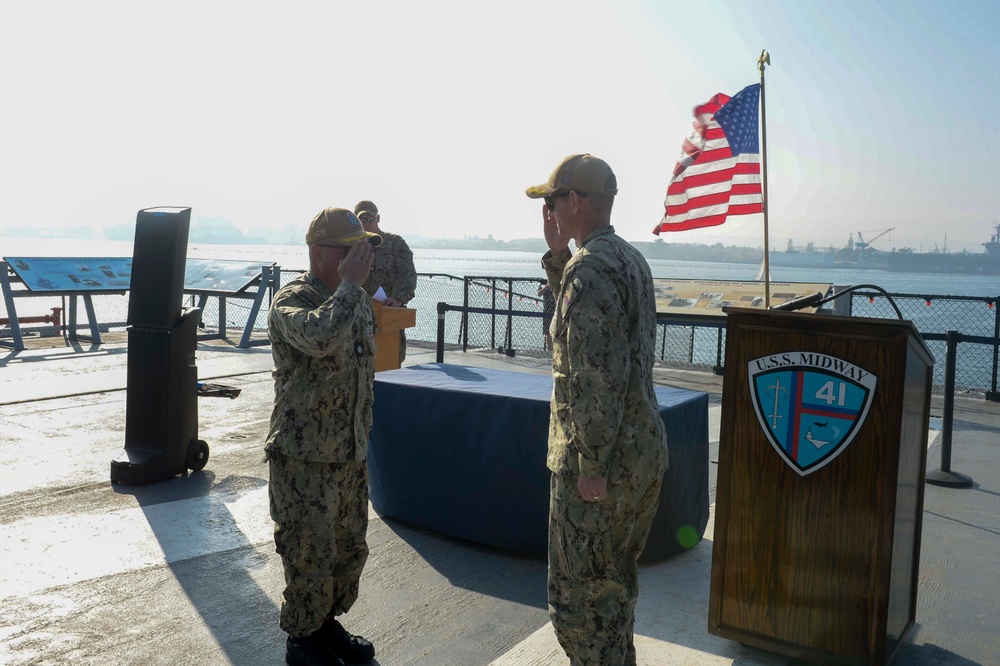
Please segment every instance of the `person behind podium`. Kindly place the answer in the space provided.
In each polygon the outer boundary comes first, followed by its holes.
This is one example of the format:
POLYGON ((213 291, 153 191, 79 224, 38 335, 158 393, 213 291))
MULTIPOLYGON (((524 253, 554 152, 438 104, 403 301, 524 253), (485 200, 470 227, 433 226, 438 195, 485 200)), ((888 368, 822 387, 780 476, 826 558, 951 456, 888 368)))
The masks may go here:
MULTIPOLYGON (((377 207, 372 201, 364 200, 357 203, 354 210, 366 231, 380 235, 384 241, 375 251, 375 258, 371 273, 362 286, 369 295, 374 295, 381 286, 386 295, 385 305, 393 307, 403 307, 414 297, 417 281, 417 277, 412 252, 405 241, 401 236, 380 229, 380 215, 377 207)), ((399 360, 401 366, 406 356, 406 338, 404 330, 400 329, 400 353, 399 360)))
POLYGON ((551 472, 550 493, 548 591, 549 613, 557 638, 574 666, 636 665, 633 635, 635 606, 638 594, 637 560, 643 549, 657 509, 661 483, 667 464, 666 437, 653 387, 652 374, 656 323, 655 298, 650 269, 640 253, 617 235, 609 220, 618 183, 606 162, 586 153, 567 157, 544 183, 525 190, 530 199, 544 198, 542 212, 544 235, 549 248, 542 260, 550 288, 557 297, 552 332, 554 386, 551 407, 547 464, 551 472), (575 254, 568 249, 569 239, 575 240, 575 254))
POLYGON ((281 557, 285 580, 279 623, 286 634, 286 663, 295 666, 366 663, 375 657, 371 642, 347 632, 336 618, 349 611, 359 594, 359 580, 368 555, 366 539, 368 507, 367 440, 372 421, 375 317, 371 299, 361 288, 373 264, 373 248, 382 241, 378 235, 364 230, 356 216, 348 209, 328 208, 311 220, 306 236, 310 269, 276 292, 267 317, 274 364, 275 400, 265 447, 269 471, 269 511, 274 522, 276 550, 281 557))
POLYGON ((555 308, 555 303, 553 294, 549 284, 545 283, 540 286, 536 295, 542 299, 543 315, 542 321, 543 337, 543 350, 548 351, 551 347, 551 341, 550 328, 555 308))

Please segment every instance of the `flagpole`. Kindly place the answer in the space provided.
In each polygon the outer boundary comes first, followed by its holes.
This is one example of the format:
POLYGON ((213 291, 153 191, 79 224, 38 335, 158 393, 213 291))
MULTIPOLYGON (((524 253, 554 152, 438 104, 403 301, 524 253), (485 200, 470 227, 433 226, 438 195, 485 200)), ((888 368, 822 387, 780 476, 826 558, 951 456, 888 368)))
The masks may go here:
POLYGON ((767 167, 766 136, 765 91, 765 64, 770 65, 769 53, 763 49, 758 59, 758 66, 760 73, 760 107, 762 150, 761 154, 762 164, 762 204, 763 220, 764 252, 765 310, 770 308, 769 244, 768 225, 767 167))

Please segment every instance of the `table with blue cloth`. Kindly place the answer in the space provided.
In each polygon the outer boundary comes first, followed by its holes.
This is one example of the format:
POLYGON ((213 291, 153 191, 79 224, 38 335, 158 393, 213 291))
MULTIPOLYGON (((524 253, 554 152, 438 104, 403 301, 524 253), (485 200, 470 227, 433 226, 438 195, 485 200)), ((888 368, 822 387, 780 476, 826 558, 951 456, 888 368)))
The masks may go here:
MULTIPOLYGON (((374 421, 369 444, 369 485, 372 505, 380 515, 439 533, 533 555, 546 555, 550 473, 546 466, 552 376, 446 364, 422 364, 376 374, 374 384, 374 421)), ((641 562, 660 560, 687 550, 703 537, 709 514, 708 479, 708 394, 667 387, 655 387, 656 395, 668 437, 669 467, 664 476, 659 505, 641 562)))

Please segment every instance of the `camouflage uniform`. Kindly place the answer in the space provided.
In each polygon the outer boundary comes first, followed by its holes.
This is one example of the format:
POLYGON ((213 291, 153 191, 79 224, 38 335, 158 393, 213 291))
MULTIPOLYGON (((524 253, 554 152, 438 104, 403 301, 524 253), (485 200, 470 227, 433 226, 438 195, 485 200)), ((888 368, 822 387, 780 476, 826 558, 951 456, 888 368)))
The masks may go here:
POLYGON ((634 611, 638 593, 637 564, 657 509, 660 487, 667 464, 666 436, 653 388, 652 373, 655 336, 655 296, 648 264, 634 248, 617 236, 609 225, 592 232, 573 256, 567 251, 554 257, 547 253, 543 261, 551 289, 559 297, 552 325, 554 390, 552 400, 547 465, 552 472, 550 502, 548 595, 551 619, 559 641, 574 665, 612 666, 636 663, 633 641, 634 611), (608 497, 602 502, 585 502, 576 487, 579 475, 608 478, 608 497))
POLYGON ((270 514, 275 523, 275 544, 283 564, 286 583, 279 624, 291 637, 307 636, 318 630, 326 618, 346 613, 357 599, 359 579, 368 554, 366 535, 368 517, 367 438, 372 422, 375 320, 370 298, 357 286, 344 281, 333 293, 309 271, 279 290, 269 310, 268 323, 274 363, 275 401, 265 448, 270 467, 270 514))
MULTIPOLYGON (((392 233, 380 231, 383 240, 381 245, 374 249, 375 260, 368 278, 362 288, 370 295, 374 295, 381 285, 386 295, 407 303, 414 297, 417 281, 417 277, 412 252, 402 237, 392 233)), ((405 331, 400 329, 400 365, 405 358, 406 344, 405 331)))

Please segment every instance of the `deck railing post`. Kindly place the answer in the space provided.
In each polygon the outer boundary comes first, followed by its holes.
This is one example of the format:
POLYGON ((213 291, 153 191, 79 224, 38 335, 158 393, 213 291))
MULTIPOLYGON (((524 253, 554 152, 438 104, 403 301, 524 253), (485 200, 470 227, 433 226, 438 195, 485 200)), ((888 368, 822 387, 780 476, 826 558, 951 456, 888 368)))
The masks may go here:
POLYGON ((926 473, 926 482, 934 485, 958 488, 970 488, 973 484, 971 477, 951 470, 953 419, 954 415, 955 367, 957 356, 957 346, 963 336, 957 331, 951 330, 946 333, 946 357, 943 416, 941 437, 942 441, 941 464, 940 469, 926 473))

